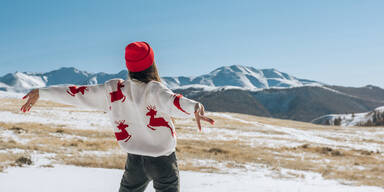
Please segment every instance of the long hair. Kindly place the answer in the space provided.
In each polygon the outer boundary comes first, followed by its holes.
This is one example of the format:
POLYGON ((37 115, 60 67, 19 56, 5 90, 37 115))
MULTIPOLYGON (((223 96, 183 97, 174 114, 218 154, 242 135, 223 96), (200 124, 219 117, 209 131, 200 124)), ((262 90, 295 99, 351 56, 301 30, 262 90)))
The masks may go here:
POLYGON ((150 82, 152 80, 156 81, 161 82, 161 79, 158 73, 157 67, 154 61, 153 63, 150 67, 143 71, 137 72, 133 72, 129 71, 129 75, 130 79, 135 79, 140 81, 146 83, 150 82))

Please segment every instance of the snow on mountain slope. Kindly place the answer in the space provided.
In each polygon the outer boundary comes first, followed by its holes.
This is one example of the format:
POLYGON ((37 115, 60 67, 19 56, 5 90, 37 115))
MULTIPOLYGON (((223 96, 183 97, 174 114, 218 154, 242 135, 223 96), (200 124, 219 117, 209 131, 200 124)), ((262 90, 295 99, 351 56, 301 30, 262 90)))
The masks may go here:
POLYGON ((323 84, 318 82, 309 80, 301 79, 297 78, 285 73, 279 71, 275 69, 256 69, 252 67, 243 66, 239 65, 234 65, 230 66, 226 66, 218 68, 211 72, 207 74, 195 77, 186 77, 182 76, 178 77, 164 77, 163 79, 168 86, 173 89, 178 88, 182 88, 187 85, 204 85, 214 87, 218 87, 229 86, 248 89, 257 89, 280 88, 287 88, 305 86, 320 86, 323 84))
POLYGON ((46 85, 47 79, 44 77, 36 75, 25 73, 19 72, 17 72, 13 74, 8 74, 0 78, 0 82, 1 82, 0 86, 0 90, 17 92, 21 92, 28 89, 39 87, 43 87, 46 85))
MULTIPOLYGON (((172 89, 193 87, 224 88, 250 89, 287 88, 305 86, 321 86, 322 83, 310 80, 300 79, 274 69, 261 69, 261 70, 250 67, 238 65, 231 65, 218 68, 207 74, 194 77, 187 77, 183 76, 175 77, 163 77, 162 79, 165 84, 172 89)), ((98 73, 90 73, 85 71, 81 71, 72 67, 63 67, 63 68, 45 73, 30 73, 22 72, 10 73, 0 78, 0 91, 27 92, 29 89, 61 84, 101 84, 110 79, 115 78, 127 79, 127 70, 123 70, 116 74, 98 73)))
POLYGON ((363 113, 339 114, 330 114, 319 117, 311 121, 312 123, 319 124, 333 125, 350 126, 368 125, 369 126, 381 123, 377 121, 383 121, 384 115, 384 106, 376 108, 372 111, 363 113))
POLYGON ((22 72, 10 73, 0 77, 0 91, 19 92, 26 92, 31 89, 36 88, 44 87, 52 85, 65 84, 99 84, 103 83, 108 80, 114 78, 121 78, 125 79, 127 75, 127 71, 123 70, 117 74, 97 73, 90 73, 85 71, 81 71, 75 68, 71 67, 65 67, 55 70, 45 73, 34 73, 22 72))
POLYGON ((45 73, 41 74, 37 73, 33 75, 36 75, 41 76, 46 78, 47 80, 47 86, 61 84, 77 84, 86 81, 92 74, 85 71, 81 71, 75 68, 71 67, 64 67, 57 70, 55 70, 45 73))

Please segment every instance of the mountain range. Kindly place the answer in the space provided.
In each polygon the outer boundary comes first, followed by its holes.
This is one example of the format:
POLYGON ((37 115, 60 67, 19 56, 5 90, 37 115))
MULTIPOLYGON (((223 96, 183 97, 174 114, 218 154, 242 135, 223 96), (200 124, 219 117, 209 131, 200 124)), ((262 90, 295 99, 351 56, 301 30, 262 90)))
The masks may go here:
MULTIPOLYGON (((366 112, 380 106, 384 106, 384 97, 379 98, 371 89, 365 87, 359 88, 349 88, 352 89, 365 90, 369 93, 373 93, 371 97, 364 98, 356 94, 347 94, 331 88, 327 86, 303 86, 284 89, 265 89, 260 91, 256 91, 236 89, 227 89, 223 88, 215 91, 208 91, 201 88, 175 89, 174 92, 180 93, 189 98, 202 102, 209 111, 242 113, 275 118, 296 120, 309 122, 318 117, 328 114, 332 114, 366 112)), ((380 94, 384 93, 384 89, 376 88, 380 90, 380 94)))
MULTIPOLYGON (((323 84, 318 82, 304 79, 300 79, 285 73, 279 71, 275 69, 254 69, 256 68, 237 65, 232 65, 218 68, 207 74, 194 77, 178 76, 180 77, 162 77, 162 81, 170 88, 173 89, 195 87, 204 87, 208 89, 221 87, 246 89, 251 90, 255 90, 273 88, 288 88, 304 86, 320 86, 323 84)), ((7 91, 24 92, 30 89, 61 84, 101 84, 110 79, 115 78, 127 79, 127 71, 123 70, 116 74, 98 73, 90 73, 85 71, 81 71, 72 67, 63 67, 63 68, 45 73, 36 73, 22 72, 10 73, 0 77, 0 90, 7 91)))
MULTIPOLYGON (((384 106, 384 89, 371 85, 363 87, 346 87, 326 84, 312 80, 298 78, 275 69, 257 69, 252 67, 237 65, 219 67, 208 74, 192 77, 183 76, 175 77, 162 77, 162 81, 175 92, 180 93, 190 98, 201 102, 211 111, 244 113, 262 116, 305 121, 310 121, 324 115, 335 113, 356 113, 369 111, 380 106, 384 106)), ((29 89, 62 84, 75 84, 80 85, 101 84, 110 79, 115 78, 127 79, 127 71, 123 70, 115 74, 101 73, 91 73, 71 67, 66 67, 44 73, 38 73, 22 72, 10 73, 0 77, 0 90, 11 92, 27 92, 29 89)))
POLYGON ((233 65, 231 66, 225 66, 218 68, 207 74, 202 75, 194 77, 178 76, 180 77, 164 77, 162 78, 166 83, 169 88, 174 89, 186 87, 190 87, 192 85, 201 85, 209 87, 229 87, 246 89, 255 90, 259 89, 280 88, 288 88, 306 86, 320 86, 323 84, 318 82, 304 79, 300 79, 283 72, 281 72, 275 69, 256 69, 252 67, 243 66, 239 65, 233 65))

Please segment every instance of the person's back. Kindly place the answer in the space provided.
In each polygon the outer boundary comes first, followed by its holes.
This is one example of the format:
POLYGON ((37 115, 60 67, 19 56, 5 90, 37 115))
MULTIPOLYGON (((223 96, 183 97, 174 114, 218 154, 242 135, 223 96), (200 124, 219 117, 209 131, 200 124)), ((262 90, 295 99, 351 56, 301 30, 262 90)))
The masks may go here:
POLYGON ((116 137, 120 145, 130 153, 151 156, 156 156, 169 155, 175 150, 176 142, 176 132, 171 117, 182 117, 180 118, 191 117, 194 113, 194 109, 197 102, 181 97, 181 95, 175 94, 162 84, 161 82, 153 81, 146 83, 133 79, 129 79, 124 81, 115 79, 106 83, 106 88, 110 98, 109 103, 110 117, 114 125, 116 137), (122 92, 124 98, 113 101, 112 94, 122 92), (129 136, 124 136, 125 132, 121 132, 121 126, 128 126, 126 130, 129 136))
POLYGON ((82 106, 96 109, 104 111, 108 113, 114 129, 115 136, 119 144, 128 154, 125 170, 120 187, 120 191, 144 191, 149 181, 153 180, 156 191, 179 191, 179 177, 175 153, 176 141, 176 132, 172 121, 172 117, 181 117, 179 118, 195 117, 197 125, 201 130, 200 119, 209 122, 213 124, 213 120, 204 116, 204 108, 200 103, 186 98, 174 93, 161 83, 154 60, 154 56, 152 48, 146 42, 137 42, 129 44, 126 48, 126 53, 125 57, 129 75, 128 80, 118 79, 112 79, 101 85, 77 86, 60 86, 44 88, 33 90, 22 99, 29 97, 27 103, 22 106, 21 110, 28 111, 40 96, 47 99, 78 106, 82 106))

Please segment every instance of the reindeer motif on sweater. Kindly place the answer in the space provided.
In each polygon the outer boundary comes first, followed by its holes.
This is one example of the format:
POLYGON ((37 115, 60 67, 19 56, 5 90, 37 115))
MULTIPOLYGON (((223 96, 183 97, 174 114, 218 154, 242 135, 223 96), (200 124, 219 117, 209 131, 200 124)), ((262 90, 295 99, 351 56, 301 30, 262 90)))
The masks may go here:
POLYGON ((124 142, 126 142, 130 139, 132 135, 131 135, 127 132, 126 128, 129 127, 126 123, 125 125, 125 120, 120 120, 122 121, 115 121, 115 124, 117 124, 117 128, 121 131, 119 132, 115 132, 116 139, 119 141, 124 140, 124 142))
POLYGON ((89 89, 85 86, 78 87, 76 86, 69 86, 67 91, 66 92, 70 95, 74 97, 77 93, 81 93, 83 95, 85 94, 85 90, 86 91, 89 89))
POLYGON ((121 88, 124 87, 124 86, 121 81, 118 81, 117 86, 117 90, 115 91, 110 92, 111 102, 116 102, 114 101, 122 100, 122 102, 124 102, 126 98, 126 97, 123 93, 121 88))
POLYGON ((148 124, 147 123, 147 127, 151 129, 152 130, 156 130, 156 129, 152 127, 166 127, 170 129, 171 133, 172 136, 176 135, 175 134, 173 130, 170 126, 169 124, 164 118, 160 117, 155 117, 157 113, 155 106, 151 106, 151 105, 147 107, 147 110, 149 110, 146 114, 146 116, 150 116, 150 120, 148 124))

